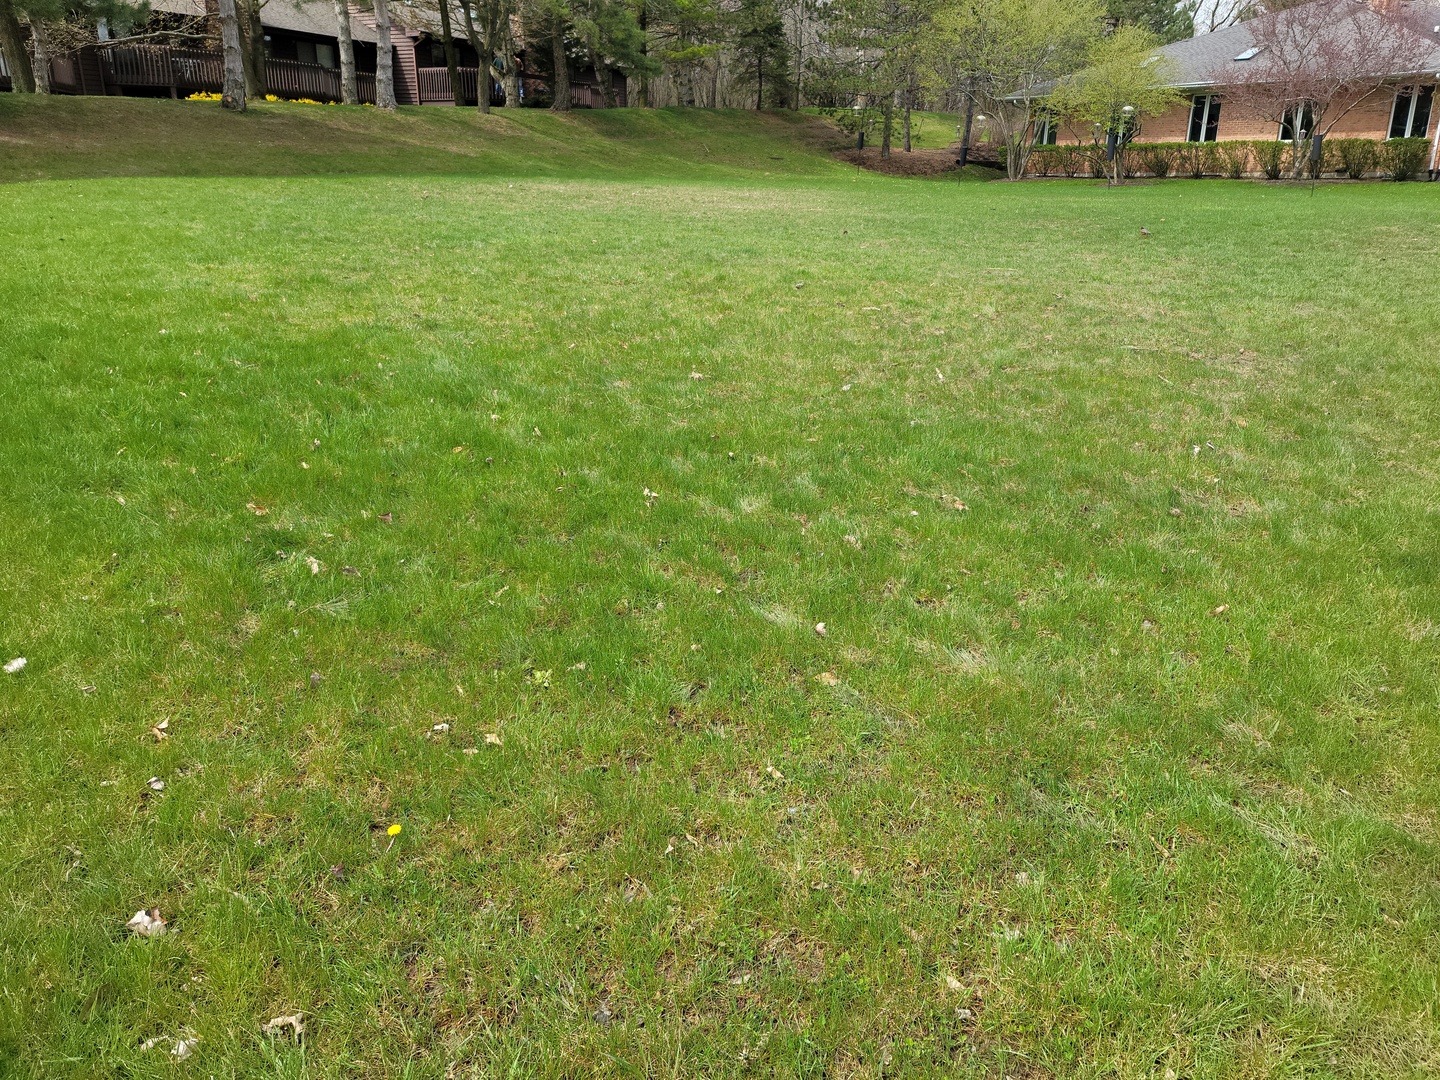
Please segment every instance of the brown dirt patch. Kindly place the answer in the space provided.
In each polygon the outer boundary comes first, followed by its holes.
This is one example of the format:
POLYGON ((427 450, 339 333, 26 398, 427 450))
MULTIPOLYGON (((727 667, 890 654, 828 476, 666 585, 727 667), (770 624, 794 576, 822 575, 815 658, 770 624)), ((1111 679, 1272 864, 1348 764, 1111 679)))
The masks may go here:
MULTIPOLYGON (((944 148, 917 149, 907 152, 894 147, 889 159, 882 158, 878 147, 868 147, 861 152, 851 148, 836 152, 840 160, 869 170, 889 175, 919 177, 937 176, 958 171, 959 147, 957 143, 944 148)), ((998 162, 973 148, 968 164, 992 167, 998 167, 998 162)))

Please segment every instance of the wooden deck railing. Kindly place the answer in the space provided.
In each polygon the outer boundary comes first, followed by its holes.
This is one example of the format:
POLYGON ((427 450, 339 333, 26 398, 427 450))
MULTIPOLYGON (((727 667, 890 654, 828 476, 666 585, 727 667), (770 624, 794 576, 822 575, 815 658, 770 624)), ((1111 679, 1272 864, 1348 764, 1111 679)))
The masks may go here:
POLYGON ((103 60, 107 82, 126 87, 170 87, 173 82, 170 48, 163 46, 148 46, 138 45, 106 49, 103 54, 103 60))
MULTIPOLYGON (((101 52, 105 83, 119 87, 169 87, 177 96, 198 91, 219 92, 223 84, 223 57, 219 51, 178 49, 157 45, 104 48, 101 52)), ((280 59, 266 59, 267 92, 281 98, 303 98, 320 101, 340 101, 340 71, 320 65, 280 59)), ((361 102, 373 104, 375 100, 375 77, 373 73, 358 72, 357 87, 361 102)))
POLYGON ((315 64, 287 60, 267 59, 266 64, 266 77, 269 93, 284 98, 305 98, 324 101, 337 101, 341 98, 340 71, 315 64))
POLYGON ((218 91, 223 84, 223 58, 220 53, 207 50, 184 50, 172 49, 171 54, 171 66, 175 73, 177 88, 188 91, 218 91))

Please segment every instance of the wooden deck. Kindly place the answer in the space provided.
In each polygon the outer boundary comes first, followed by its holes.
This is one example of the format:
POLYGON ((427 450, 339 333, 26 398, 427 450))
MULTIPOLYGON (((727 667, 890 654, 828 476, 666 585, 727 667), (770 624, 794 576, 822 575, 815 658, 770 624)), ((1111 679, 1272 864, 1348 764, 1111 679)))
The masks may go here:
MULTIPOLYGON (((51 61, 52 86, 55 93, 74 95, 115 95, 140 92, 182 98, 198 92, 220 93, 223 80, 223 58, 218 50, 172 48, 165 45, 101 45, 92 45, 58 56, 51 61)), ((267 92, 280 98, 336 102, 342 100, 339 70, 294 60, 266 59, 267 92)), ((413 68, 413 89, 396 84, 401 104, 455 105, 447 69, 443 67, 413 68)), ((602 91, 592 80, 572 79, 572 106, 578 108, 603 108, 602 91)), ((462 105, 475 106, 481 73, 477 67, 460 67, 462 105)), ((375 74, 359 71, 356 78, 361 103, 375 103, 375 74)), ((490 104, 498 106, 504 102, 502 87, 489 82, 490 104)), ((0 89, 10 89, 10 76, 0 56, 0 89)), ((626 105, 624 81, 621 77, 616 83, 617 105, 626 105)), ((526 86, 536 85, 527 78, 526 86)))

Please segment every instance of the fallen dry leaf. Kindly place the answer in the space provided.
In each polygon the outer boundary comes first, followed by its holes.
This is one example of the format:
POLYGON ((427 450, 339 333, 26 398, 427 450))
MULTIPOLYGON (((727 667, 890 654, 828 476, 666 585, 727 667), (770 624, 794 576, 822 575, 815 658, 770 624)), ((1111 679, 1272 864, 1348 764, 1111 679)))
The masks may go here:
POLYGON ((814 627, 814 631, 817 636, 826 637, 828 633, 825 622, 818 622, 814 627))
POLYGON ((303 1013, 297 1013, 292 1015, 278 1016, 262 1024, 262 1033, 268 1036, 275 1036, 283 1033, 288 1027, 297 1041, 304 1033, 303 1013))
POLYGON ((270 512, 269 509, 259 504, 251 502, 246 504, 246 509, 250 510, 257 516, 265 516, 270 512))
POLYGON ((150 909, 138 911, 126 924, 126 928, 138 936, 149 938, 156 937, 164 934, 167 929, 167 924, 161 916, 159 907, 155 907, 150 909))
POLYGON ((946 986, 949 990, 957 992, 963 989, 963 984, 956 978, 952 975, 946 974, 945 979, 946 986))
POLYGON ((1211 616, 1218 616, 1222 615, 1229 610, 1229 604, 1222 604, 1210 611, 1211 616))
POLYGON ((498 733, 485 733, 484 738, 485 744, 498 746, 503 745, 503 741, 501 737, 498 733))
POLYGON ((816 680, 823 685, 830 686, 835 686, 839 684, 840 680, 833 672, 827 671, 823 671, 816 676, 816 680))
POLYGON ((378 520, 386 524, 392 524, 393 516, 391 512, 386 512, 378 515, 378 520))
POLYGON ((320 573, 323 567, 319 560, 312 556, 306 556, 305 562, 309 569, 312 576, 320 573))
POLYGON ((767 764, 765 772, 777 781, 782 781, 786 778, 783 773, 771 764, 767 764))

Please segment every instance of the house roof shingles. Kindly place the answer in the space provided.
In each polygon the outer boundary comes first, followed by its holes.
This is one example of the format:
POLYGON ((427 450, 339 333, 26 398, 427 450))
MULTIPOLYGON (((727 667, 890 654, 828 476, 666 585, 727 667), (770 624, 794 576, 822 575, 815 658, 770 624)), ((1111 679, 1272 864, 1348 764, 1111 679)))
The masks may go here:
MULTIPOLYGON (((1172 87, 1185 89, 1224 85, 1223 73, 1229 67, 1240 68, 1246 61, 1235 59, 1256 46, 1255 21, 1250 21, 1167 45, 1158 50, 1158 55, 1165 57, 1170 66, 1172 87)), ((1362 0, 1316 0, 1322 4, 1355 3, 1359 19, 1382 19, 1362 0)), ((1440 72, 1440 40, 1425 62, 1424 70, 1440 72)), ((1436 23, 1440 23, 1440 4, 1433 0, 1410 0, 1424 9, 1433 10, 1436 23)), ((1417 74, 1415 72, 1394 72, 1396 76, 1417 74)), ((1343 29, 1348 23, 1342 22, 1335 25, 1343 29)), ((1284 19, 1287 13, 1282 12, 1278 17, 1284 19)))
MULTIPOLYGON (((1166 45, 1157 50, 1156 55, 1165 58, 1168 63, 1170 77, 1169 86, 1186 90, 1223 86, 1227 83, 1223 75, 1228 67, 1240 68, 1246 61, 1235 59, 1256 46, 1256 22, 1252 20, 1229 27, 1166 45)), ((1412 16, 1412 24, 1428 31, 1433 26, 1435 31, 1429 35, 1435 43, 1435 47, 1418 71, 1394 72, 1396 78, 1432 72, 1440 79, 1440 0, 1401 0, 1405 11, 1412 16)), ((1360 19, 1381 20, 1365 0, 1315 0, 1319 5, 1353 4, 1360 19)), ((1013 96, 1011 101, 1044 96, 1055 88, 1056 83, 1052 81, 1013 96)), ((1310 5, 1301 5, 1279 13, 1279 19, 1310 5)))
MULTIPOLYGON (((330 38, 336 37, 336 23, 333 4, 319 0, 269 0, 261 7, 261 19, 263 27, 330 38)), ((205 0, 152 0, 150 5, 153 10, 199 18, 207 15, 205 0)), ((349 7, 353 40, 374 44, 378 40, 371 15, 368 19, 354 7, 349 7)))

